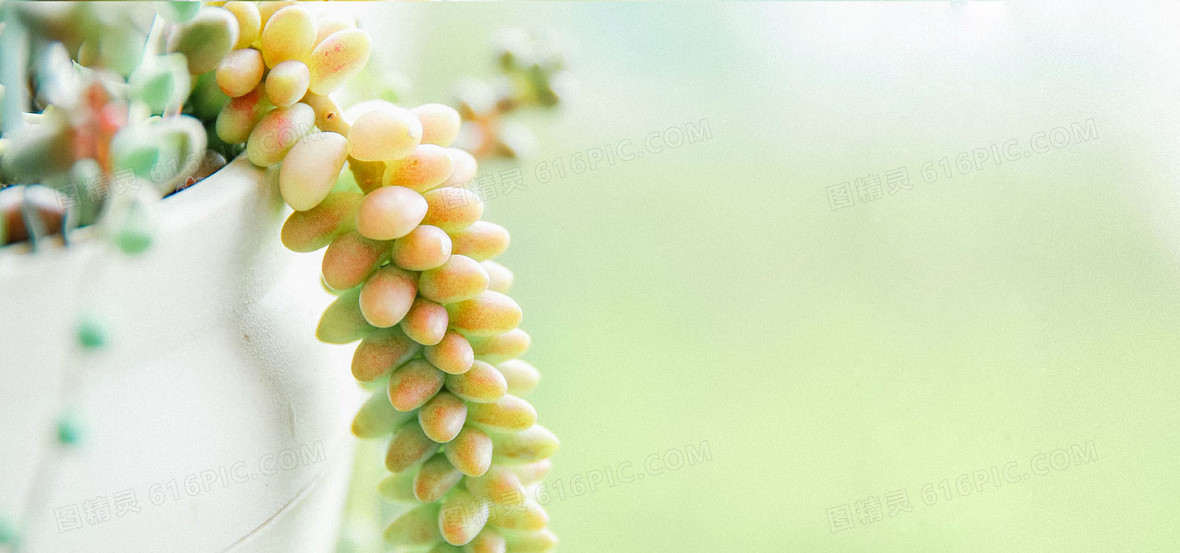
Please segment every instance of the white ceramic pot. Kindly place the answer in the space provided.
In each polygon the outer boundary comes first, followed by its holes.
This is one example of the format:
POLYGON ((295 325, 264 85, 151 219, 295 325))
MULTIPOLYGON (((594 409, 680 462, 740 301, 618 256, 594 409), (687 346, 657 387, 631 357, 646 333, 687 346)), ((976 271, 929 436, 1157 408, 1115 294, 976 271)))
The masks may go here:
POLYGON ((334 548, 354 448, 348 424, 363 395, 349 375, 349 348, 322 344, 313 338, 319 315, 331 299, 317 281, 320 256, 286 251, 277 237, 285 212, 272 177, 240 158, 206 180, 154 206, 156 230, 153 248, 138 256, 124 255, 105 239, 81 239, 68 248, 48 248, 34 254, 0 250, 0 514, 19 530, 22 553, 106 552, 328 552, 334 548), (75 336, 78 319, 92 313, 109 328, 109 346, 99 350, 83 350, 75 336), (64 411, 79 422, 81 440, 71 447, 56 443, 56 423, 64 411))

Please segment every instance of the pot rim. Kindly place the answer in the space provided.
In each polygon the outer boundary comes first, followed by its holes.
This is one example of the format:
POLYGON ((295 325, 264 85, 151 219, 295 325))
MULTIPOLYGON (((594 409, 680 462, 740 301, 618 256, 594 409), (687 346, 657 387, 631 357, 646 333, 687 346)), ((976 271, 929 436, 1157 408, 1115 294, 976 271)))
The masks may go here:
MULTIPOLYGON (((243 153, 201 181, 179 192, 169 195, 150 205, 151 213, 156 223, 153 233, 157 234, 183 231, 221 206, 238 201, 245 201, 249 195, 257 193, 257 187, 239 186, 243 178, 250 182, 258 182, 266 179, 266 169, 253 165, 243 153)), ((70 245, 66 246, 59 234, 42 243, 42 250, 31 252, 28 241, 0 246, 0 260, 40 257, 44 255, 68 255, 104 242, 99 239, 100 222, 70 231, 70 245)))

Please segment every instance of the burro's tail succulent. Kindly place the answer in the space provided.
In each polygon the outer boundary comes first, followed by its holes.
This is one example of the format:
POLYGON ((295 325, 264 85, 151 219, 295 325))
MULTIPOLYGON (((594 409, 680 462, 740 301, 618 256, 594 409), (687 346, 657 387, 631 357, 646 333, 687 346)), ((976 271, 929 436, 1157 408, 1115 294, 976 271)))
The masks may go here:
POLYGON ((288 6, 269 13, 244 3, 229 3, 225 8, 238 25, 236 47, 217 66, 217 84, 230 97, 215 123, 219 138, 230 144, 245 142, 245 153, 256 166, 277 167, 281 197, 295 210, 282 228, 282 241, 292 251, 309 252, 324 248, 322 282, 338 296, 323 315, 316 334, 323 341, 342 344, 360 341, 352 360, 352 376, 373 392, 355 417, 352 430, 361 439, 389 439, 384 465, 392 474, 380 483, 379 492, 391 500, 408 504, 408 509, 387 527, 384 538, 396 548, 482 552, 539 552, 556 544, 544 511, 531 497, 530 488, 545 476, 559 441, 537 422, 537 412, 523 397, 538 385, 539 373, 521 358, 530 345, 529 335, 518 328, 523 312, 508 294, 514 274, 493 260, 509 246, 508 231, 482 219, 483 200, 465 186, 475 177, 478 163, 468 151, 450 147, 462 130, 459 112, 440 103, 407 109, 382 100, 365 101, 341 112, 328 94, 366 64, 370 51, 369 35, 337 19, 318 20, 302 6, 288 6))

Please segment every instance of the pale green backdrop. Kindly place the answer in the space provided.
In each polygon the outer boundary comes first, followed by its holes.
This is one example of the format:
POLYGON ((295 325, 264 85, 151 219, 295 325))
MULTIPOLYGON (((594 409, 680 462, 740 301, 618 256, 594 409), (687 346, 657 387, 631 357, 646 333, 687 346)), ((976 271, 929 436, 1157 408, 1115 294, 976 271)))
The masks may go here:
MULTIPOLYGON (((365 24, 380 36, 380 61, 412 81, 408 103, 448 99, 457 76, 491 74, 487 45, 496 29, 512 26, 556 31, 569 41, 577 84, 561 112, 523 117, 540 138, 535 158, 483 167, 489 174, 519 168, 526 188, 488 201, 487 216, 512 230, 514 244, 501 260, 517 272, 515 292, 535 343, 528 357, 544 373, 542 387, 531 397, 543 422, 562 438, 547 507, 564 552, 1041 552, 1176 551, 1180 546, 1178 455, 1180 324, 1180 220, 1177 10, 1162 4, 1146 9, 1008 4, 505 4, 366 7, 365 24), (573 160, 627 140, 644 156, 573 173, 573 160), (690 126, 701 140, 656 152, 643 144, 653 131, 664 141, 690 126), (587 485, 627 462, 635 480, 587 485), (846 182, 856 204, 833 210, 834 194, 846 182), (909 185, 891 183, 905 167, 909 185), (552 175, 541 183, 538 164, 552 175)), ((351 548, 364 542, 365 526, 349 528, 351 548)))

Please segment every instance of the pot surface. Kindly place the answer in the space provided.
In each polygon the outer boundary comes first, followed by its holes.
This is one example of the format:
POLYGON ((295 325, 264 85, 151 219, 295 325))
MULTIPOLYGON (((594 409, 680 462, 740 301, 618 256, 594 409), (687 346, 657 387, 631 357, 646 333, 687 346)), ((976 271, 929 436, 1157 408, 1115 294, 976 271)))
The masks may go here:
POLYGON ((156 225, 153 247, 132 257, 97 236, 75 241, 69 248, 48 247, 34 254, 0 250, 0 444, 0 515, 18 528, 24 552, 119 551, 123 552, 330 551, 334 545, 352 458, 351 418, 363 397, 347 370, 351 347, 321 344, 313 336, 321 311, 331 300, 316 278, 320 256, 287 252, 277 236, 285 213, 272 172, 256 169, 243 156, 204 181, 152 207, 156 225), (109 342, 101 349, 85 350, 75 337, 79 321, 90 316, 104 325, 109 342), (71 446, 57 443, 57 425, 62 416, 77 422, 79 441, 71 446))

